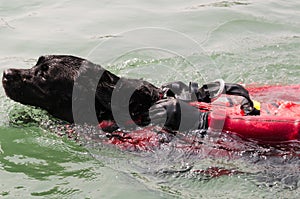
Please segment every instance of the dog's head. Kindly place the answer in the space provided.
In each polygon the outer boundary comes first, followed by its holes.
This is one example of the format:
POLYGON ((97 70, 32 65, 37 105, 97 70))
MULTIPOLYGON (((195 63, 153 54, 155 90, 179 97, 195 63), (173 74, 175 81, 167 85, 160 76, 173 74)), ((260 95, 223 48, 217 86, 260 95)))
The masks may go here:
MULTIPOLYGON (((103 120, 110 120, 114 119, 112 113, 112 106, 111 102, 112 94, 120 78, 106 70, 100 66, 81 58, 67 55, 50 55, 40 57, 37 62, 31 69, 8 69, 4 71, 2 80, 5 91, 8 97, 23 104, 39 107, 46 110, 55 117, 71 122, 84 123, 96 123, 103 120)), ((123 78, 116 92, 126 95, 133 93, 127 99, 122 96, 116 97, 118 101, 114 106, 116 110, 123 110, 119 107, 124 105, 124 112, 129 110, 131 117, 135 120, 139 120, 140 117, 147 112, 148 108, 159 98, 159 89, 146 81, 129 79, 123 78)))
POLYGON ((72 121, 71 114, 72 114, 71 107, 73 84, 81 69, 80 69, 87 61, 81 58, 67 55, 51 55, 47 56, 41 56, 38 60, 35 66, 30 69, 8 69, 4 71, 2 82, 7 96, 16 101, 26 105, 30 105, 39 107, 49 111, 52 114, 68 121, 72 121))

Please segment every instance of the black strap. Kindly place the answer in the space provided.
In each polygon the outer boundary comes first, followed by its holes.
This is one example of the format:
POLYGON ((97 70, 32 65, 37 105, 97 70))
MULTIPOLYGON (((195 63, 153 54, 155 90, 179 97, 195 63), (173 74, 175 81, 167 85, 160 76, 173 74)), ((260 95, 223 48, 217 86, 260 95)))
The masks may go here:
POLYGON ((245 113, 247 115, 257 115, 259 114, 254 107, 253 103, 250 97, 249 93, 244 87, 239 84, 231 83, 221 83, 217 81, 205 84, 200 88, 198 88, 198 83, 192 82, 189 83, 189 86, 185 85, 183 82, 179 81, 178 82, 174 82, 163 85, 162 87, 164 98, 169 97, 178 97, 179 99, 187 101, 196 101, 210 103, 213 98, 217 98, 220 93, 220 89, 222 91, 221 94, 233 95, 237 96, 241 96, 245 98, 241 104, 241 108, 245 113), (191 94, 189 100, 185 99, 181 99, 180 95, 185 92, 191 94))
MULTIPOLYGON (((225 83, 224 89, 222 94, 241 96, 245 98, 242 102, 241 107, 242 110, 244 111, 245 115, 258 115, 260 114, 259 110, 255 109, 253 102, 250 97, 249 93, 244 87, 239 84, 231 83, 225 83)), ((197 98, 197 101, 210 103, 212 98, 211 96, 214 96, 215 92, 216 94, 220 88, 220 84, 218 82, 214 82, 212 83, 206 84, 201 87, 196 94, 197 98)))

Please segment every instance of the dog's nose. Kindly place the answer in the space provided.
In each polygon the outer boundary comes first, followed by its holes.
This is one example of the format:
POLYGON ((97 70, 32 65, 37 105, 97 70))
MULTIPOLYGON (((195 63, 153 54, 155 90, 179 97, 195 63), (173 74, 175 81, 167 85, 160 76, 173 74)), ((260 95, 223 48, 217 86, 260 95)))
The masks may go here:
POLYGON ((3 73, 3 80, 12 80, 13 79, 15 75, 15 71, 12 69, 6 69, 3 73))

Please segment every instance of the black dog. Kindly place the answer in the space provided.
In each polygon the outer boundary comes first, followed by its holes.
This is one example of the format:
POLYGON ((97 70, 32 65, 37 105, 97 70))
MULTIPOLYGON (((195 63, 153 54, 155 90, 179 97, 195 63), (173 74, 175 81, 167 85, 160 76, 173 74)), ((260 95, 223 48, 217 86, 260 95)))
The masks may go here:
POLYGON ((131 79, 120 78, 106 70, 99 65, 94 64, 84 59, 67 55, 50 55, 48 56, 41 56, 38 60, 35 66, 30 69, 9 69, 4 71, 2 80, 5 91, 8 97, 23 104, 39 107, 46 110, 54 116, 63 120, 73 123, 75 118, 72 116, 77 115, 76 121, 81 122, 90 122, 94 116, 92 110, 95 111, 98 122, 105 120, 114 120, 111 101, 113 91, 117 86, 123 93, 134 91, 127 102, 121 97, 119 102, 114 104, 114 110, 122 110, 127 105, 130 116, 138 125, 146 125, 150 122, 149 117, 148 110, 155 102, 159 100, 159 95, 160 89, 146 81, 131 79), (77 85, 78 94, 74 97, 73 89, 73 85, 77 85), (88 96, 93 96, 94 104, 87 103, 88 96), (78 104, 72 110, 72 103, 78 104))
POLYGON ((179 81, 174 84, 168 84, 159 88, 146 81, 134 79, 121 78, 104 69, 99 65, 94 64, 84 59, 67 55, 51 55, 40 57, 35 65, 30 69, 9 69, 4 71, 2 81, 7 96, 14 100, 23 104, 35 106, 44 109, 57 118, 70 122, 96 124, 104 120, 111 120, 117 123, 116 127, 125 126, 133 123, 139 126, 145 126, 152 122, 152 123, 161 125, 170 130, 208 129, 208 125, 207 118, 209 113, 202 113, 196 108, 189 105, 185 102, 194 100, 208 102, 221 90, 223 94, 238 95, 245 97, 245 101, 242 107, 247 114, 257 114, 247 90, 237 84, 230 84, 212 83, 204 85, 200 88, 192 86, 189 87, 179 81), (188 92, 194 96, 194 98, 181 100, 179 96, 184 92, 188 92))

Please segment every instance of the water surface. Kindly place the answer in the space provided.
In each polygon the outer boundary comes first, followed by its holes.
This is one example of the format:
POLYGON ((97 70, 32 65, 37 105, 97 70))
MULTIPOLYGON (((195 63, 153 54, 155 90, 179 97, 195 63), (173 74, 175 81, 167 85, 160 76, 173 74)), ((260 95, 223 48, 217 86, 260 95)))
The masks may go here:
MULTIPOLYGON (((27 1, 0 1, 0 34, 1 38, 0 55, 0 72, 10 67, 27 68, 33 66, 40 55, 51 54, 70 54, 87 58, 122 76, 146 79, 158 85, 172 80, 195 81, 201 83, 221 78, 229 82, 268 84, 300 84, 300 28, 300 5, 298 1, 269 0, 264 2, 256 0, 226 1, 207 0, 203 1, 139 1, 135 0, 113 1, 78 1, 47 1, 29 0, 27 1)), ((142 153, 124 152, 98 144, 93 145, 87 142, 81 145, 66 136, 55 135, 65 126, 43 111, 23 106, 6 98, 2 86, 0 92, 0 195, 4 198, 189 198, 295 198, 299 195, 300 176, 299 171, 299 143, 273 147, 242 141, 238 138, 226 137, 218 138, 232 148, 239 146, 242 152, 215 151, 216 140, 208 138, 201 140, 206 144, 206 148, 196 154, 177 151, 170 147, 158 151, 142 153), (209 168, 219 168, 238 171, 230 175, 215 177, 202 172, 209 168), (184 172, 188 167, 193 169, 184 172)))

